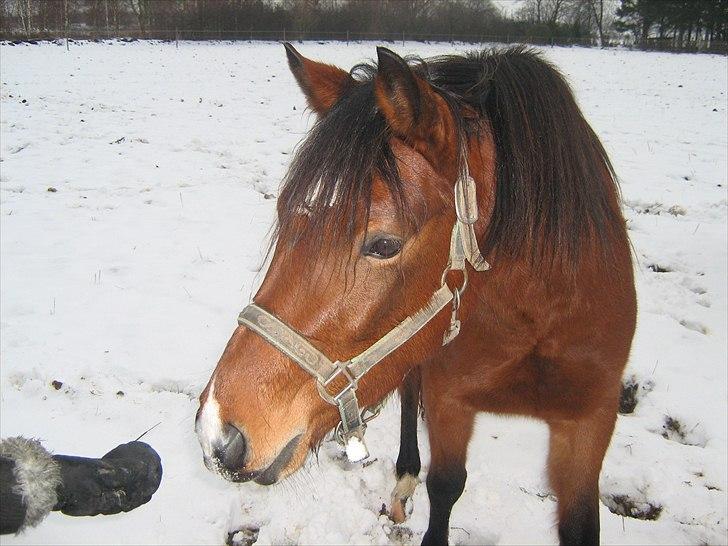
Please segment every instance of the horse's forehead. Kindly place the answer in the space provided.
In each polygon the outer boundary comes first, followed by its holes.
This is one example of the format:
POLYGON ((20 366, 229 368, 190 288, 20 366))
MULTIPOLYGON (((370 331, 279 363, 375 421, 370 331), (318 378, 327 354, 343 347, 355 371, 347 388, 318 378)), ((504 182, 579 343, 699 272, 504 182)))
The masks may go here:
MULTIPOLYGON (((436 173, 430 164, 422 155, 406 144, 398 139, 392 139, 390 146, 397 160, 400 177, 402 181, 402 189, 404 201, 408 207, 418 208, 426 205, 429 200, 437 196, 438 190, 438 182, 440 175, 436 173)), ((373 181, 371 193, 371 212, 375 214, 380 211, 385 212, 390 212, 394 204, 393 197, 388 185, 376 175, 373 181)))
POLYGON ((435 172, 430 164, 425 158, 413 148, 399 139, 391 139, 390 146, 398 162, 398 167, 403 178, 408 177, 412 179, 428 178, 435 174, 435 172))

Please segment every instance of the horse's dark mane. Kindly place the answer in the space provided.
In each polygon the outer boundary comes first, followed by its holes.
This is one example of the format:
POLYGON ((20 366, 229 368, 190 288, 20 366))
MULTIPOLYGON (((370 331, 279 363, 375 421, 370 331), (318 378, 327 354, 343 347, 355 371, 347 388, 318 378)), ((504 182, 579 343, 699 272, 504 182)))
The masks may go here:
MULTIPOLYGON (((618 202, 618 190, 611 164, 601 144, 582 115, 569 88, 560 73, 534 50, 520 46, 506 49, 492 49, 460 56, 408 60, 416 73, 429 82, 450 105, 463 142, 464 135, 489 129, 496 144, 497 172, 494 211, 481 247, 486 256, 503 255, 515 258, 527 255, 535 262, 558 261, 575 266, 585 245, 596 244, 608 251, 610 237, 623 232, 623 221, 618 202), (474 122, 463 116, 463 105, 475 109, 482 118, 474 122)), ((335 236, 352 237, 357 209, 367 213, 373 174, 378 174, 387 183, 401 210, 405 212, 402 184, 390 144, 391 133, 384 118, 376 107, 373 79, 377 73, 374 65, 358 65, 351 71, 358 83, 319 119, 298 150, 281 189, 278 210, 280 230, 285 230, 301 207, 308 208, 311 229, 326 229, 335 236)))
MULTIPOLYGON (((283 183, 278 201, 278 231, 284 231, 302 210, 306 210, 309 217, 309 228, 319 232, 325 229, 336 238, 349 237, 353 234, 358 206, 363 206, 367 215, 373 176, 377 173, 387 183, 401 210, 402 184, 394 155, 389 145, 390 133, 386 121, 376 107, 373 78, 377 68, 369 65, 360 65, 351 70, 359 81, 326 114, 320 117, 298 149, 283 183)), ((295 232, 285 239, 295 241, 297 236, 295 232)))

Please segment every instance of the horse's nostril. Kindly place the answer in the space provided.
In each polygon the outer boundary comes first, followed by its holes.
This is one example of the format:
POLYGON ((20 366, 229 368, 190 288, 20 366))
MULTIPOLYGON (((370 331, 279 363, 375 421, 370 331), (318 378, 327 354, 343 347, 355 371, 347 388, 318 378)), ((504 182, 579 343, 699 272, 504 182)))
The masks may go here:
POLYGON ((223 433, 220 444, 214 448, 214 458, 218 460, 222 466, 231 471, 238 471, 243 467, 246 461, 247 449, 247 443, 241 431, 234 426, 228 423, 223 426, 223 433))

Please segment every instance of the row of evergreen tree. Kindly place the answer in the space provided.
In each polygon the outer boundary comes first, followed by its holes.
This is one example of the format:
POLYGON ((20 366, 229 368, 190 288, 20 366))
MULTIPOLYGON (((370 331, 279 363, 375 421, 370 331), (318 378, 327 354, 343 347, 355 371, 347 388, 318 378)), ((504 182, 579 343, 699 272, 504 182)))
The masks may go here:
POLYGON ((697 43, 728 42, 728 0, 622 0, 616 12, 615 30, 632 32, 638 41, 647 44, 652 41, 670 42, 679 48, 697 43))

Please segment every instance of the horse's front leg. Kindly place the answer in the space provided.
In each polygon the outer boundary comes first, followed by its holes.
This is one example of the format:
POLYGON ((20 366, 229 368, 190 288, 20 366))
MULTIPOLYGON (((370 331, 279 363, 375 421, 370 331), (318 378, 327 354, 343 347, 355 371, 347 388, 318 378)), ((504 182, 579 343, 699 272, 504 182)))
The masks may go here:
POLYGON ((407 518, 406 507, 407 502, 412 496, 419 482, 418 476, 421 468, 420 457, 417 440, 417 424, 420 400, 421 373, 419 368, 414 368, 405 378, 404 382, 399 389, 401 404, 401 417, 400 448, 396 466, 396 472, 397 482, 392 494, 390 517, 395 523, 402 523, 407 518))
POLYGON ((424 372, 422 386, 423 400, 431 452, 431 461, 426 482, 430 505, 430 515, 428 528, 423 538, 422 545, 447 545, 449 530, 449 521, 452 508, 463 492, 467 475, 465 466, 468 444, 472 434, 475 417, 475 410, 444 393, 449 391, 439 384, 440 379, 434 373, 424 372))

